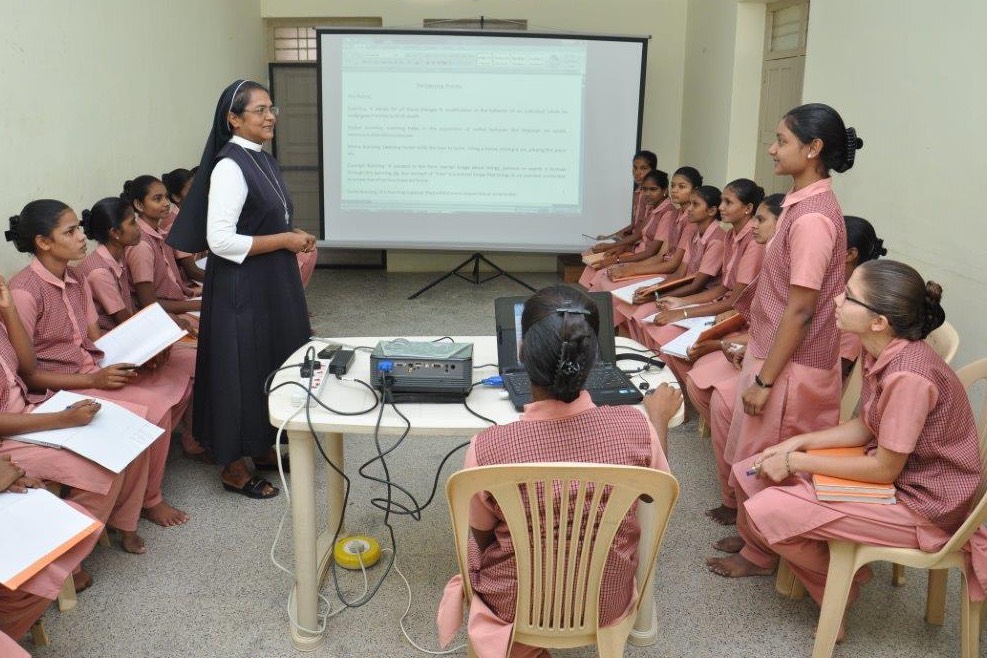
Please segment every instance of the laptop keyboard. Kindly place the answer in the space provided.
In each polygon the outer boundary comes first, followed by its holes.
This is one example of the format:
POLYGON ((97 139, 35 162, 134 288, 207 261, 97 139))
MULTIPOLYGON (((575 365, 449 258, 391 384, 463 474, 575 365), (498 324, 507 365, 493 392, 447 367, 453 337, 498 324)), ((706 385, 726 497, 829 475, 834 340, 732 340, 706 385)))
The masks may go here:
MULTIPOLYGON (((598 364, 591 371, 583 388, 592 391, 621 389, 627 386, 627 377, 616 366, 598 364)), ((502 374, 504 386, 515 393, 523 395, 530 395, 530 381, 527 373, 523 371, 515 371, 502 374)))

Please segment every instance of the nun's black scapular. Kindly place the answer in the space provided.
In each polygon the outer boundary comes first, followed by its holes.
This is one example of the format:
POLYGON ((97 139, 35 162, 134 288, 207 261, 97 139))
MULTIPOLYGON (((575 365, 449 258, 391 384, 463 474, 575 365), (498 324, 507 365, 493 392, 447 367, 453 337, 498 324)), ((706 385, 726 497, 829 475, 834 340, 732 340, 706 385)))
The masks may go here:
MULTIPOLYGON (((205 272, 194 395, 194 433, 197 440, 214 451, 218 463, 225 466, 245 456, 264 456, 275 442, 275 429, 270 425, 263 383, 268 374, 283 363, 291 353, 307 341, 311 333, 306 302, 295 253, 279 250, 246 257, 241 264, 210 254, 205 272)), ((235 142, 227 119, 234 97, 245 81, 237 81, 225 89, 218 102, 213 124, 194 183, 169 234, 168 243, 187 252, 205 249, 209 187, 213 168, 220 159, 230 158, 240 167, 249 192, 237 223, 237 234, 252 236, 271 235, 293 230, 290 217, 293 207, 277 162, 269 154, 246 149, 235 142), (284 198, 277 191, 285 191, 284 198)))

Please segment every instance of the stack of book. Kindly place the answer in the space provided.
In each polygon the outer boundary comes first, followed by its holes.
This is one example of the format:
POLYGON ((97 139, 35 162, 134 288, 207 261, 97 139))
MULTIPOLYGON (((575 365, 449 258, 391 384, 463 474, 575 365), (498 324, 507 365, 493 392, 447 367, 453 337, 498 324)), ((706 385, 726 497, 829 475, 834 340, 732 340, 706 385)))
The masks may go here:
MULTIPOLYGON (((818 500, 829 502, 857 502, 883 504, 888 505, 896 503, 896 489, 893 484, 880 484, 821 475, 813 474, 812 478, 818 500)), ((865 446, 845 448, 835 448, 808 450, 808 454, 839 457, 860 456, 865 455, 865 446)))

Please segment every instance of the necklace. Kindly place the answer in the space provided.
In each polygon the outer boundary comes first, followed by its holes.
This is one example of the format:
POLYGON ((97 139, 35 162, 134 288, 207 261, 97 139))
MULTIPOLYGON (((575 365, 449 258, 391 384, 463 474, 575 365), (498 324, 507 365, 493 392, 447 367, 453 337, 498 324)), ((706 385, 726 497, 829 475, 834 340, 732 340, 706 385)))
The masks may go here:
POLYGON ((247 153, 249 159, 265 178, 283 205, 285 222, 288 223, 290 219, 286 195, 277 180, 276 176, 272 171, 270 175, 257 162, 247 150, 241 144, 241 148, 247 153))

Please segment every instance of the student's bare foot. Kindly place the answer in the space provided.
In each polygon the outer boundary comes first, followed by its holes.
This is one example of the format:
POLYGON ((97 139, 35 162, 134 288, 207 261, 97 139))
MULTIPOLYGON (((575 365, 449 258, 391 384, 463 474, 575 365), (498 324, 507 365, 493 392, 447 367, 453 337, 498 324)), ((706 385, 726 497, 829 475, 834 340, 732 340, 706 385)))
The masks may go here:
POLYGON ((79 571, 72 574, 75 592, 80 593, 89 588, 93 583, 93 578, 86 570, 80 567, 79 571))
POLYGON ((190 519, 189 515, 183 511, 173 507, 166 501, 162 500, 160 503, 150 508, 144 508, 141 512, 142 517, 162 527, 170 527, 184 524, 190 519))
POLYGON ((713 543, 713 548, 720 551, 733 554, 734 553, 739 553, 745 545, 745 541, 738 535, 731 535, 720 539, 713 543))
POLYGON ((136 531, 121 531, 121 547, 128 553, 140 555, 146 553, 146 548, 143 539, 138 535, 136 531))
POLYGON ((706 562, 710 571, 719 575, 730 578, 734 578, 754 576, 766 576, 770 575, 775 571, 772 569, 759 567, 738 554, 722 558, 718 557, 711 558, 707 558, 706 562))
POLYGON ((721 525, 732 525, 736 524, 737 512, 736 508, 731 508, 721 504, 719 507, 708 510, 705 515, 721 525))

